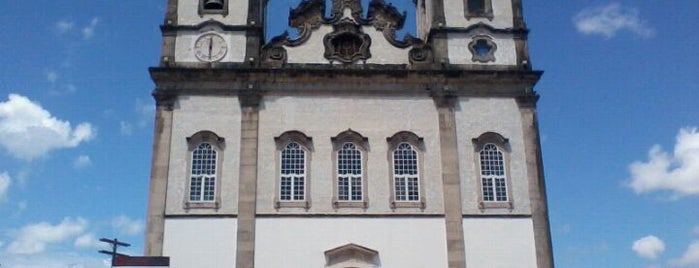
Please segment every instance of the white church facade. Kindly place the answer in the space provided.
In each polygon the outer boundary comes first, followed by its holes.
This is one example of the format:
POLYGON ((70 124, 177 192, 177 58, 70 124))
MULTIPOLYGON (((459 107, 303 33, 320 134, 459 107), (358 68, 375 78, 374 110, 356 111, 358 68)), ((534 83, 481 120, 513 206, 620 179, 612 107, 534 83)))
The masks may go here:
POLYGON ((383 267, 467 267, 472 268, 553 267, 553 260, 536 111, 538 96, 533 88, 543 72, 531 69, 521 0, 416 0, 417 35, 398 40, 394 33, 403 26, 406 16, 382 0, 372 0, 364 7, 359 0, 305 0, 289 12, 289 25, 299 30, 296 37, 283 34, 265 42, 266 0, 168 0, 162 32, 162 53, 159 66, 149 69, 155 85, 156 115, 145 252, 146 256, 168 256, 171 268, 383 267))

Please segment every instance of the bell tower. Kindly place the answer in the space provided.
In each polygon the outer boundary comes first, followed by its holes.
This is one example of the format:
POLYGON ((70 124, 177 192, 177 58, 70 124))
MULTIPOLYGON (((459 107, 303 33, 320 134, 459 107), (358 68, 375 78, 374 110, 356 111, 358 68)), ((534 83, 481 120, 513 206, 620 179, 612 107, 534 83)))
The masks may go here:
POLYGON ((295 37, 286 33, 264 40, 267 0, 167 0, 162 32, 162 49, 158 66, 148 69, 156 88, 152 91, 156 107, 145 250, 147 256, 170 256, 171 268, 372 267, 426 267, 475 268, 498 267, 552 268, 553 262, 536 106, 539 97, 534 87, 544 72, 532 69, 527 46, 528 32, 522 14, 522 0, 415 0, 417 33, 400 38, 395 35, 404 25, 407 15, 387 0, 300 0, 288 11, 288 26, 299 32, 295 37))

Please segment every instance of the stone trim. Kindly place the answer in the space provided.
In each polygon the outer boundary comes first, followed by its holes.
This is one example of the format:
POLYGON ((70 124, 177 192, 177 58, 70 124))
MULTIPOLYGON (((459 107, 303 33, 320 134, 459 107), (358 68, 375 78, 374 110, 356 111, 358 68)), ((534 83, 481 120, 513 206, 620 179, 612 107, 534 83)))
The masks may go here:
POLYGON ((311 208, 311 188, 312 184, 311 175, 312 173, 311 168, 313 148, 312 138, 299 131, 294 130, 285 132, 279 136, 274 138, 276 146, 275 159, 275 167, 276 167, 274 203, 276 209, 292 207, 299 207, 307 209, 311 208), (281 179, 281 169, 280 165, 281 161, 281 152, 290 142, 294 142, 300 145, 305 154, 304 200, 302 201, 283 201, 280 199, 281 179))
POLYGON ((379 258, 379 252, 375 250, 351 243, 331 249, 324 252, 326 263, 325 268, 334 268, 355 267, 360 268, 379 267, 380 263, 379 258))
POLYGON ((255 218, 256 212, 258 157, 259 121, 259 112, 258 107, 245 105, 241 101, 241 115, 240 156, 238 210, 236 258, 236 268, 254 268, 255 242, 255 218))
POLYGON ((506 208, 510 210, 514 209, 514 201, 511 178, 511 147, 509 143, 509 140, 498 133, 492 132, 485 132, 478 137, 472 139, 473 146, 474 150, 475 172, 477 184, 477 202, 481 211, 487 211, 488 209, 499 208, 506 208), (507 195, 507 201, 489 201, 487 202, 483 200, 483 188, 481 174, 480 152, 487 143, 496 145, 502 152, 505 168, 505 176, 507 195))
POLYGON ((526 29, 526 25, 523 18, 523 13, 522 0, 512 0, 513 22, 513 28, 518 29, 526 29))
POLYGON ((463 227, 461 187, 459 172, 458 139, 457 141, 456 124, 454 106, 449 106, 444 102, 436 99, 438 113, 440 148, 444 201, 447 249, 447 256, 449 268, 462 268, 466 267, 465 242, 463 227))
POLYGON ((221 205, 221 190, 223 174, 222 173, 222 165, 224 157, 225 139, 210 131, 206 130, 204 131, 200 131, 186 138, 188 149, 186 157, 187 169, 185 183, 185 191, 183 201, 183 207, 185 210, 194 209, 218 209, 221 205), (191 180, 192 176, 191 172, 192 162, 192 153, 198 145, 205 142, 212 144, 216 153, 216 159, 215 192, 215 196, 214 201, 190 201, 190 196, 191 180))
MULTIPOLYGON (((163 252, 164 228, 164 221, 167 193, 167 185, 169 169, 170 153, 170 147, 172 135, 172 128, 173 116, 172 105, 156 105, 153 147, 153 152, 151 164, 150 189, 147 217, 146 236, 146 241, 144 249, 144 255, 149 256, 162 256, 163 252)), ((171 102, 166 103, 171 104, 171 102)))
POLYGON ((332 205, 334 209, 343 208, 367 208, 369 204, 368 187, 368 179, 367 160, 369 149, 368 139, 352 129, 348 129, 331 138, 331 141, 333 150, 331 158, 332 163, 333 185, 332 205), (362 201, 349 201, 339 200, 338 186, 337 161, 338 161, 337 156, 338 152, 345 143, 351 143, 357 146, 357 149, 361 152, 362 178, 362 201))
POLYGON ((542 268, 554 268, 549 218, 548 214, 546 190, 543 169, 542 157, 539 134, 539 130, 535 105, 537 97, 534 93, 528 98, 519 98, 520 110, 522 121, 522 127, 523 133, 527 176, 532 216, 537 267, 542 268))
POLYGON ((425 150, 424 139, 409 131, 401 131, 386 139, 388 144, 387 157, 389 166, 388 175, 388 184, 390 188, 389 201, 390 207, 395 210, 397 208, 417 208, 426 209, 426 199, 424 181, 424 154, 425 150), (409 143, 417 153, 418 175, 419 199, 418 201, 399 201, 395 199, 396 194, 395 191, 394 164, 394 152, 401 143, 409 143))

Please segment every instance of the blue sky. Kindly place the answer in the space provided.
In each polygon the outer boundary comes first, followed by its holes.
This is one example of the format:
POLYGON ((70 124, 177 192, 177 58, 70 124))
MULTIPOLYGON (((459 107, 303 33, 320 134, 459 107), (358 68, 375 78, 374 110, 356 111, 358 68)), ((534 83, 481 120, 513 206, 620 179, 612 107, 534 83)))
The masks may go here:
MULTIPOLYGON (((699 116, 699 53, 693 51, 699 43, 699 0, 558 1, 524 0, 525 16, 530 32, 529 47, 534 68, 546 71, 536 88, 542 97, 538 105, 556 266, 560 267, 699 267, 699 116)), ((0 45, 3 62, 0 66, 0 264, 3 268, 36 267, 105 267, 97 237, 117 237, 134 245, 125 252, 138 255, 142 249, 152 136, 153 104, 150 94, 153 87, 146 68, 157 64, 160 40, 158 25, 163 21, 165 1, 60 1, 38 0, 31 4, 15 2, 0 9, 0 25, 4 25, 0 45)), ((284 14, 292 1, 274 2, 284 14)), ((281 34, 282 28, 273 28, 271 35, 281 34)), ((407 1, 393 3, 402 7, 407 1)))

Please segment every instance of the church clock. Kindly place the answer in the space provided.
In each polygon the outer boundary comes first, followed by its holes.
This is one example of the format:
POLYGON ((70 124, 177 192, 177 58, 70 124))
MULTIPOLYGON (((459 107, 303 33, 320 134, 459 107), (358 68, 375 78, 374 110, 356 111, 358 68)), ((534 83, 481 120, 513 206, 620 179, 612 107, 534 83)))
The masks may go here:
POLYGON ((196 41, 194 45, 194 53, 197 58, 201 61, 208 62, 213 62, 221 60, 226 55, 227 51, 227 45, 225 40, 220 35, 213 33, 208 33, 199 37, 196 41))

